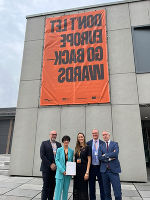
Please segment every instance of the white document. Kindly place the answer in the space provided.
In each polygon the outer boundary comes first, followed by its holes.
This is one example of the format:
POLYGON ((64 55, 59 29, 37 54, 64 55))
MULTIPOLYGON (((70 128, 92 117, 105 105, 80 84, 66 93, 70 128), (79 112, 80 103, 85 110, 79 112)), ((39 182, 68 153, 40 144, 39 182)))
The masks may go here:
POLYGON ((68 175, 75 176, 76 174, 76 162, 71 162, 67 161, 66 166, 66 175, 68 175))

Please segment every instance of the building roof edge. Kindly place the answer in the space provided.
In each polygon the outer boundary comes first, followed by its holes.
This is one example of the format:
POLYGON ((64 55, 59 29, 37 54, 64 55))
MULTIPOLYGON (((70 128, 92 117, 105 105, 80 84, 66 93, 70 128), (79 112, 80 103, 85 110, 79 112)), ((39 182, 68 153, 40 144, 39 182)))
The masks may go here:
POLYGON ((142 1, 148 1, 146 0, 125 0, 123 1, 112 2, 99 4, 92 5, 81 7, 72 8, 63 10, 54 11, 42 13, 37 14, 29 15, 26 16, 26 19, 35 17, 39 17, 49 15, 68 12, 79 10, 82 10, 92 8, 101 7, 113 5, 122 4, 137 2, 142 1))

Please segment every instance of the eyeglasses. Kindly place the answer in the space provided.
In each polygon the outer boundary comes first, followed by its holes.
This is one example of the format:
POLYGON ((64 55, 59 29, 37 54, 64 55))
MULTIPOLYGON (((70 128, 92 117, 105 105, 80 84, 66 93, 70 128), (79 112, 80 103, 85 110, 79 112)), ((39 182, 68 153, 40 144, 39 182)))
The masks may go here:
POLYGON ((52 136, 57 136, 57 134, 52 134, 52 136))

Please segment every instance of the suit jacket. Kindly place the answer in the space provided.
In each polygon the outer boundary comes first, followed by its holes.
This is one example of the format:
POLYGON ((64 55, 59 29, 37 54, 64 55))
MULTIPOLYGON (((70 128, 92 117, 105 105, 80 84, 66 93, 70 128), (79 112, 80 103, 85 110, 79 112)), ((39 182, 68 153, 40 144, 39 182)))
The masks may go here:
POLYGON ((113 141, 110 141, 110 143, 108 149, 108 153, 106 147, 106 143, 101 144, 99 150, 99 159, 101 162, 100 171, 102 172, 106 172, 108 164, 110 168, 113 173, 120 173, 121 171, 120 163, 118 159, 119 150, 118 143, 113 141), (105 156, 101 156, 103 155, 105 154, 105 156), (111 159, 113 160, 110 160, 111 159))
MULTIPOLYGON (((55 160, 57 168, 56 172, 56 176, 54 176, 58 179, 62 179, 64 175, 63 174, 66 170, 65 158, 64 147, 62 147, 57 150, 57 151, 55 160)), ((73 162, 73 158, 74 152, 71 148, 68 147, 68 161, 69 161, 73 162)), ((71 177, 70 175, 69 177, 71 177)))
MULTIPOLYGON (((52 147, 50 140, 46 140, 48 141, 43 141, 40 148, 40 156, 42 160, 41 164, 40 171, 46 172, 50 172, 51 171, 50 166, 53 163, 55 163, 55 160, 52 147)), ((57 148, 61 147, 61 144, 58 142, 56 142, 56 144, 57 148)))
MULTIPOLYGON (((91 146, 90 147, 91 151, 91 165, 92 163, 92 149, 93 143, 93 139, 89 141, 88 140, 87 145, 91 146)), ((99 139, 99 148, 100 146, 100 145, 104 143, 103 141, 99 139)))

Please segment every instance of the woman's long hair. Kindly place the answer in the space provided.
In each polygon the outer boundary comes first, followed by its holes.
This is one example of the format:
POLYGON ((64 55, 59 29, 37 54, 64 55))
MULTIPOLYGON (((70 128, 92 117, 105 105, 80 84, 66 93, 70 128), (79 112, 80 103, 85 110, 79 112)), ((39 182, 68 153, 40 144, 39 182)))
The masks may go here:
POLYGON ((77 140, 75 148, 75 154, 80 152, 80 142, 78 140, 78 136, 79 134, 83 135, 84 139, 84 142, 83 147, 87 146, 85 139, 85 135, 83 133, 79 132, 77 135, 77 140))

